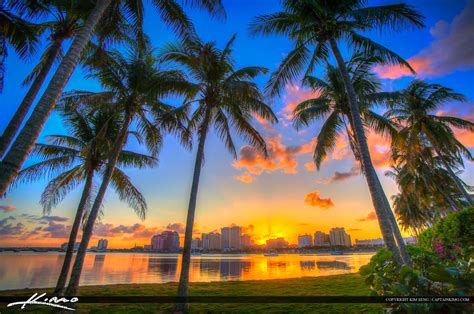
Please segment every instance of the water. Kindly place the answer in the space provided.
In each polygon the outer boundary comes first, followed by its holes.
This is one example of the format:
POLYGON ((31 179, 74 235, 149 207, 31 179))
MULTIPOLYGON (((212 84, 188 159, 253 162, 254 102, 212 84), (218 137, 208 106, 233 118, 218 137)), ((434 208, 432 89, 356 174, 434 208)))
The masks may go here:
MULTIPOLYGON (((296 278, 308 276, 322 276, 357 272, 361 266, 367 264, 373 254, 357 254, 337 256, 325 255, 310 255, 284 254, 277 256, 264 256, 260 254, 236 255, 204 255, 192 257, 190 273, 190 280, 197 282, 240 280, 254 280, 296 278)), ((178 281, 181 264, 181 257, 177 254, 88 253, 86 257, 81 280, 81 285, 98 285, 132 283, 160 283, 178 281)), ((14 253, 2 252, 0 256, 0 290, 13 289, 51 287, 55 286, 65 254, 51 253, 14 253)))

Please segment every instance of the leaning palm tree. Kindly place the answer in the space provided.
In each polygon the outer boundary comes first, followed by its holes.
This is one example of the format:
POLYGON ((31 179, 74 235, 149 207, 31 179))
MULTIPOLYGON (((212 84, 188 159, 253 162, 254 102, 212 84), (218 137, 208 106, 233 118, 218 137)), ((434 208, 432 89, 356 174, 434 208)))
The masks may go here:
MULTIPOLYGON (((312 89, 319 97, 315 99, 310 99, 301 103, 295 108, 294 125, 298 128, 309 125, 313 120, 326 119, 318 135, 313 157, 317 168, 319 169, 322 161, 327 157, 328 153, 334 149, 337 137, 343 133, 347 134, 350 146, 357 161, 361 162, 361 155, 354 135, 352 118, 342 75, 338 68, 328 64, 324 80, 309 75, 304 78, 303 83, 312 89)), ((374 106, 385 104, 396 99, 398 93, 382 92, 380 83, 371 69, 373 65, 379 62, 379 58, 373 57, 366 57, 361 54, 355 54, 346 65, 350 74, 351 82, 356 91, 362 119, 365 126, 386 137, 393 138, 397 133, 397 124, 372 110, 374 106)), ((400 231, 394 220, 391 220, 393 227, 393 234, 403 250, 405 245, 400 231)), ((393 215, 391 209, 388 215, 393 215)), ((383 239, 389 242, 390 239, 383 239)))
MULTIPOLYGON (((185 108, 174 108, 162 102, 161 98, 177 95, 184 95, 192 98, 196 92, 193 85, 188 83, 181 72, 176 70, 164 70, 162 65, 153 55, 149 45, 136 44, 124 57, 119 51, 113 51, 103 56, 99 68, 92 68, 90 76, 96 78, 107 91, 96 93, 80 93, 73 95, 66 101, 71 105, 77 102, 89 104, 106 104, 114 108, 123 115, 122 123, 116 137, 107 154, 107 163, 103 172, 101 183, 89 213, 84 229, 82 239, 72 271, 66 295, 71 296, 76 295, 86 251, 93 231, 94 225, 100 210, 105 193, 110 183, 114 184, 113 178, 115 166, 120 162, 120 153, 126 144, 131 127, 136 126, 136 130, 130 134, 138 134, 144 138, 142 142, 153 155, 157 155, 161 147, 165 133, 175 133, 184 144, 189 142, 189 134, 184 126, 187 119, 185 108)), ((124 191, 127 195, 130 191, 124 191)))
MULTIPOLYGON (((247 67, 239 69, 234 69, 234 62, 231 56, 233 43, 235 39, 235 34, 227 44, 223 50, 216 48, 214 43, 203 43, 197 38, 192 38, 180 44, 170 44, 163 50, 163 59, 174 61, 184 66, 189 72, 200 94, 187 105, 198 104, 190 120, 190 129, 197 132, 198 142, 191 190, 187 214, 186 226, 180 278, 178 290, 178 296, 183 297, 188 295, 189 272, 191 253, 191 245, 199 182, 204 156, 205 141, 210 128, 214 126, 216 132, 232 155, 236 158, 237 154, 232 137, 232 129, 265 154, 267 154, 265 141, 255 128, 251 124, 252 114, 256 114, 265 119, 276 123, 277 119, 272 110, 263 101, 263 97, 256 84, 251 81, 260 74, 267 73, 267 69, 262 67, 247 67)), ((175 310, 187 310, 187 303, 175 304, 175 310)))
MULTIPOLYGON (((51 80, 36 106, 30 117, 0 164, 0 195, 4 194, 9 185, 16 176, 33 147, 44 125, 79 61, 94 32, 95 27, 103 17, 116 16, 115 10, 123 10, 125 19, 131 20, 136 27, 136 33, 141 32, 143 24, 144 8, 142 1, 135 1, 123 0, 119 1, 105 0, 98 0, 80 29, 77 33, 68 51, 62 60, 51 80)), ((193 28, 192 24, 176 0, 153 1, 153 5, 158 11, 163 21, 181 37, 187 37, 193 28)), ((224 16, 225 14, 220 0, 185 0, 184 2, 199 6, 214 15, 224 16)))
MULTIPOLYGON (((94 180, 103 173, 107 160, 108 153, 119 131, 123 116, 115 113, 109 108, 94 110, 81 111, 76 108, 67 108, 61 107, 61 115, 68 130, 68 135, 52 135, 47 137, 48 144, 36 144, 32 154, 41 161, 22 170, 19 174, 14 183, 29 182, 47 177, 52 178, 47 185, 41 196, 41 203, 45 214, 49 214, 54 207, 58 206, 67 195, 79 185, 84 183, 81 197, 76 212, 70 235, 65 257, 55 290, 55 295, 62 295, 68 276, 72 260, 74 247, 81 222, 86 212, 87 206, 92 195, 94 180)), ((112 176, 112 185, 121 200, 126 202, 133 208, 140 218, 144 218, 146 206, 144 198, 128 177, 120 168, 127 167, 135 167, 140 169, 155 166, 158 161, 155 157, 149 156, 126 150, 122 150, 112 176)))
POLYGON ((469 131, 474 131, 474 123, 457 117, 442 115, 437 115, 435 111, 451 101, 466 101, 465 95, 455 93, 452 89, 436 84, 430 84, 420 80, 413 80, 408 87, 400 92, 400 97, 392 104, 390 109, 385 115, 403 126, 395 144, 397 148, 405 153, 408 164, 416 159, 414 155, 418 152, 420 147, 430 146, 436 152, 437 157, 456 185, 459 191, 470 205, 474 204, 472 197, 466 189, 464 184, 458 177, 453 169, 463 167, 463 157, 472 161, 473 157, 469 150, 458 140, 452 128, 457 128, 469 131))
MULTIPOLYGON (((43 6, 41 12, 51 18, 36 25, 43 33, 47 33, 47 46, 39 62, 25 79, 22 84, 27 85, 32 83, 25 96, 6 127, 0 139, 0 158, 2 158, 18 131, 23 121, 30 109, 48 74, 55 63, 61 59, 63 43, 74 36, 81 27, 85 19, 93 7, 92 3, 86 1, 74 0, 62 0, 58 1, 46 2, 43 6)), ((109 42, 113 42, 117 43, 127 38, 127 32, 134 27, 128 23, 124 23, 123 16, 106 16, 98 26, 95 31, 95 36, 105 49, 109 42)), ((119 10, 112 11, 117 15, 124 14, 119 10)), ((28 6, 35 6, 34 2, 28 6)))
POLYGON ((423 27, 423 17, 409 5, 400 4, 366 7, 366 1, 360 0, 283 0, 283 11, 278 13, 260 16, 256 17, 251 27, 252 33, 265 35, 276 34, 287 35, 293 42, 295 47, 284 59, 277 70, 272 75, 265 89, 269 95, 275 95, 280 93, 285 84, 298 78, 306 68, 306 75, 310 74, 318 63, 328 58, 331 49, 341 73, 348 99, 354 135, 360 155, 361 164, 366 178, 374 207, 383 236, 396 261, 410 263, 409 257, 401 242, 398 248, 392 236, 394 229, 398 229, 394 216, 372 163, 362 121, 356 92, 351 82, 350 76, 337 42, 344 40, 358 51, 364 51, 366 55, 377 56, 385 63, 391 63, 400 64, 411 68, 405 60, 387 48, 362 35, 361 32, 389 28, 397 30, 407 26, 423 27))

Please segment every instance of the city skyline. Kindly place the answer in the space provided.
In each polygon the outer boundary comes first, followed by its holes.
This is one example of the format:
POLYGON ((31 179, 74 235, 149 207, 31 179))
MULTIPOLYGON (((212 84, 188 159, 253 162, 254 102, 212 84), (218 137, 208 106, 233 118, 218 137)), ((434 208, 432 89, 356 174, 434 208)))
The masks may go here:
MULTIPOLYGON (((206 147, 206 157, 196 212, 195 236, 215 231, 223 225, 239 225, 261 245, 271 238, 283 237, 292 243, 297 243, 298 235, 321 230, 327 234, 333 225, 344 226, 353 239, 374 239, 381 236, 365 179, 360 174, 345 137, 338 138, 336 148, 323 163, 320 172, 316 170, 311 158, 314 147, 314 138, 321 126, 320 121, 298 132, 291 124, 292 111, 297 103, 315 95, 300 85, 288 84, 281 96, 271 104, 279 119, 278 125, 269 125, 256 118, 254 123, 268 144, 269 158, 265 159, 236 137, 237 159, 228 154, 214 132, 210 132, 206 147)), ((420 79, 452 88, 466 95, 468 103, 451 102, 435 114, 453 113, 457 116, 474 121, 474 91, 471 86, 474 79, 473 60, 458 55, 458 47, 472 38, 473 2, 464 0, 455 2, 417 3, 417 7, 426 17, 426 28, 418 30, 406 29, 400 33, 383 35, 373 32, 369 37, 387 46, 412 63, 420 79)), ((182 240, 196 144, 193 151, 187 151, 174 139, 167 137, 159 157, 160 164, 158 168, 143 170, 127 169, 127 173, 146 198, 149 209, 145 220, 140 220, 126 204, 121 203, 113 191, 107 192, 101 223, 97 223, 92 243, 102 238, 108 239, 110 248, 130 247, 148 243, 151 236, 167 230, 178 231, 182 240)), ((80 187, 69 194, 59 208, 53 208, 51 216, 44 216, 38 200, 48 180, 41 180, 35 183, 22 185, 8 193, 6 198, 0 200, 0 232, 3 246, 20 246, 25 245, 58 247, 67 240, 80 194, 80 187)), ((283 37, 274 36, 263 38, 250 36, 247 30, 250 20, 258 15, 276 12, 279 8, 275 1, 260 1, 256 3, 246 0, 237 3, 225 3, 229 18, 224 22, 210 19, 206 13, 188 10, 202 40, 214 40, 220 48, 237 32, 234 48, 238 67, 257 65, 266 67, 273 71, 292 47, 291 42, 283 37)), ((5 87, 0 97, 0 102, 6 104, 0 116, 0 130, 6 125, 27 89, 20 84, 41 56, 37 55, 27 62, 20 60, 12 52, 6 60, 5 87)), ((375 167, 388 198, 397 193, 396 184, 383 174, 389 169, 388 159, 389 147, 387 140, 369 133, 368 139, 375 167)), ((406 86, 415 76, 395 67, 378 67, 374 69, 381 82, 384 90, 400 90, 406 86)), ((155 10, 147 8, 144 27, 156 48, 176 39, 163 25, 152 22, 159 19, 155 10)), ((77 68, 65 90, 103 90, 96 81, 85 78, 83 69, 77 68)), ((53 114, 46 124, 40 137, 42 143, 48 135, 67 133, 58 115, 53 114)), ((469 184, 474 184, 474 162, 465 162, 466 169, 460 177, 469 184)), ((474 143, 472 136, 466 132, 456 131, 460 141, 472 150, 474 143)), ((255 80, 262 88, 268 80, 268 74, 255 80)), ((129 143, 130 149, 145 152, 135 143, 129 143)), ((349 51, 341 47, 344 58, 350 57, 349 51)), ((321 76, 323 69, 319 66, 315 75, 321 76)), ((31 165, 35 160, 30 158, 24 166, 31 165)))

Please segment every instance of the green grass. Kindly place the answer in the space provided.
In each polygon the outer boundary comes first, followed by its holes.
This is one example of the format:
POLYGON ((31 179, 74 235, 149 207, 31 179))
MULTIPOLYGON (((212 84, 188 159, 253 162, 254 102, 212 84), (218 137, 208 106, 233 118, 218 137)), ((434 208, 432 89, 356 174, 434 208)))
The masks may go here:
MULTIPOLYGON (((220 295, 225 296, 249 296, 256 295, 260 296, 271 295, 277 296, 281 295, 304 296, 308 295, 321 296, 362 296, 369 295, 369 289, 360 275, 355 274, 275 280, 218 282, 204 283, 190 283, 190 295, 199 296, 220 295)), ((382 312, 382 305, 378 304, 191 304, 190 309, 192 313, 220 313, 224 312, 243 313, 374 313, 382 312)), ((177 283, 166 283, 164 284, 127 284, 100 286, 85 286, 80 288, 79 295, 79 302, 81 296, 105 296, 109 295, 146 296, 174 296, 177 289, 177 283)), ((115 304, 80 304, 76 313, 165 313, 170 312, 172 304, 125 304, 121 305, 115 304)), ((51 293, 53 289, 34 289, 30 290, 1 291, 0 295, 24 295, 31 296, 33 291, 51 293)), ((30 307, 29 312, 42 313, 51 312, 46 307, 30 307)), ((0 305, 0 312, 5 314, 9 310, 4 305, 0 305)))

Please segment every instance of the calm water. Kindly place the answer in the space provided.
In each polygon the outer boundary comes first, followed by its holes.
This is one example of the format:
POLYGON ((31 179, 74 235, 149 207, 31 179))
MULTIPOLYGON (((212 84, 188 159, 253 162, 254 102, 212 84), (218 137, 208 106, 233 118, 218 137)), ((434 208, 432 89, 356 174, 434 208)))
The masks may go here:
MULTIPOLYGON (((309 276, 319 276, 357 272, 361 266, 367 264, 373 254, 360 254, 336 256, 326 255, 309 255, 287 254, 271 257, 267 257, 263 255, 251 254, 247 255, 209 255, 193 256, 190 273, 190 281, 197 281, 256 280, 294 278, 309 276)), ((139 254, 117 253, 98 254, 91 253, 86 256, 83 273, 81 279, 81 285, 115 284, 124 283, 160 283, 174 281, 178 281, 181 264, 180 256, 176 254, 139 254)), ((61 268, 64 255, 56 253, 5 253, 0 253, 0 290, 25 288, 54 287, 61 268)))

